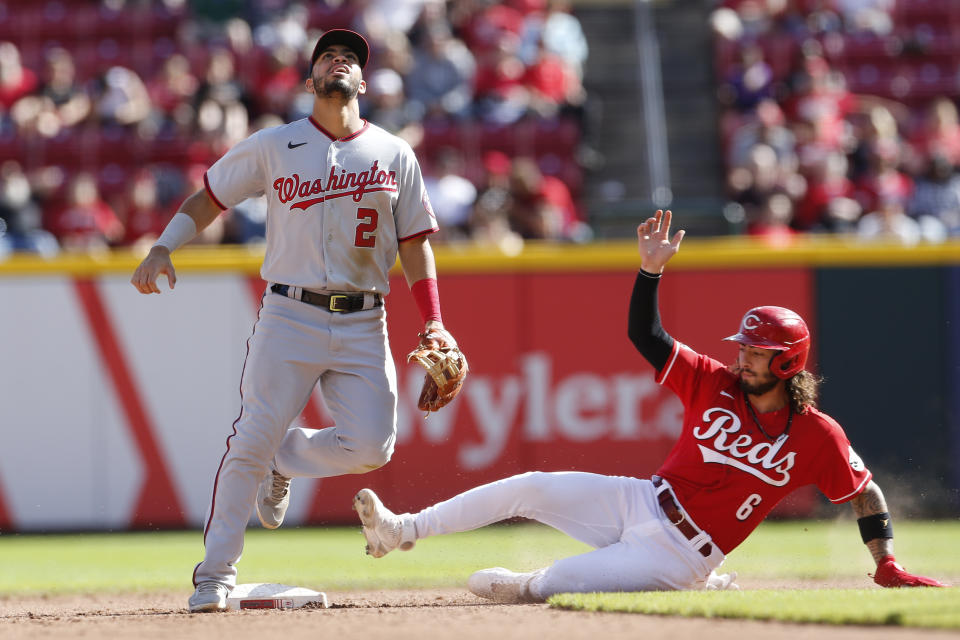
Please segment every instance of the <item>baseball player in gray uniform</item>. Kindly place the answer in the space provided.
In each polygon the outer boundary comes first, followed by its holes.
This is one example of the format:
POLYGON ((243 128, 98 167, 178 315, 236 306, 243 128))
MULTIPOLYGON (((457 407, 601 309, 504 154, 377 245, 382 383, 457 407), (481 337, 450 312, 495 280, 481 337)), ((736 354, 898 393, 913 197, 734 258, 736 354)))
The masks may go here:
POLYGON ((268 283, 241 376, 241 409, 217 472, 204 530, 205 557, 192 574, 196 589, 188 602, 191 612, 222 611, 234 585, 246 527, 255 504, 262 525, 273 529, 281 525, 288 504, 291 477, 327 477, 371 471, 389 462, 395 443, 397 391, 396 374, 387 336, 383 298, 389 292, 388 273, 399 254, 403 270, 425 324, 424 332, 439 346, 456 344, 442 326, 433 253, 426 236, 438 230, 416 157, 407 143, 359 117, 358 95, 366 91, 362 73, 370 52, 364 37, 352 31, 336 29, 325 32, 314 47, 306 90, 315 95, 311 116, 285 125, 261 130, 236 145, 206 172, 203 188, 188 198, 130 279, 140 293, 161 293, 156 280, 162 273, 173 290, 177 279, 170 254, 211 223, 222 211, 252 197, 265 195, 268 202, 266 249, 261 275, 268 283), (336 425, 325 429, 290 428, 318 383, 336 425))

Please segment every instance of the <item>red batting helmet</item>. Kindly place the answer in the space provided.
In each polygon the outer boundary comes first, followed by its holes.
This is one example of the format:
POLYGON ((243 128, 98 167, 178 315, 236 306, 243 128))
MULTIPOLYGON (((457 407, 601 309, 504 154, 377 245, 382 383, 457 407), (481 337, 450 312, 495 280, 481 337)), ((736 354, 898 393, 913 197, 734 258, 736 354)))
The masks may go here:
POLYGON ((810 347, 810 335, 807 325, 799 315, 786 308, 774 306, 761 306, 749 310, 742 319, 739 332, 724 339, 737 342, 741 344, 780 351, 770 361, 770 370, 777 378, 786 379, 792 377, 804 368, 810 347))

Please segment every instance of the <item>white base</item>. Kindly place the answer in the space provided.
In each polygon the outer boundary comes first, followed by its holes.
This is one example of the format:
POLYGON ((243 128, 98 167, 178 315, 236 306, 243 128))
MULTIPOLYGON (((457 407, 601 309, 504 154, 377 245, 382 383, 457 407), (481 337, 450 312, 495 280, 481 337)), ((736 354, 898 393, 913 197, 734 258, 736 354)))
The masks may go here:
POLYGON ((250 583, 236 585, 227 599, 227 609, 234 611, 244 609, 296 609, 310 605, 317 608, 329 608, 327 594, 300 587, 271 583, 250 583))

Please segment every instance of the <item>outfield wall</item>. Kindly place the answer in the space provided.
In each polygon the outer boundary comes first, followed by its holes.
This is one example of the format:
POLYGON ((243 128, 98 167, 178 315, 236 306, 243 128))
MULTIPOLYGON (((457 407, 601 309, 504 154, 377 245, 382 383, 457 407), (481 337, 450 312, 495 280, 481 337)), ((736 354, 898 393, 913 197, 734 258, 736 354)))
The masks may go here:
MULTIPOLYGON (((44 260, 19 257, 0 264, 0 422, 5 436, 0 451, 0 530, 112 529, 199 526, 205 516, 214 474, 239 407, 238 385, 245 349, 265 284, 257 276, 260 256, 245 249, 187 250, 177 255, 180 282, 174 292, 142 297, 127 282, 138 258, 125 254, 44 260)), ((360 486, 372 486, 396 509, 414 509, 480 483, 523 471, 576 469, 611 474, 649 476, 668 453, 680 426, 680 402, 653 382, 653 371, 626 340, 627 305, 638 260, 633 242, 583 247, 535 246, 516 257, 437 249, 444 319, 470 358, 471 373, 460 399, 427 420, 414 407, 423 373, 401 360, 414 343, 420 319, 401 275, 394 275, 387 301, 389 328, 400 377, 399 440, 392 463, 368 475, 295 483, 290 523, 354 522, 349 498, 360 486)), ((665 328, 695 349, 732 361, 736 347, 720 340, 735 331, 744 309, 760 304, 786 305, 806 316, 814 333, 812 366, 828 377, 822 405, 841 422, 888 495, 905 490, 915 512, 955 513, 960 453, 960 288, 960 244, 914 249, 847 246, 832 238, 775 251, 737 238, 702 242, 688 238, 660 287, 665 328)), ((813 491, 802 491, 779 510, 780 515, 808 515, 817 504, 813 491)), ((299 420, 308 427, 333 424, 316 392, 299 420)))

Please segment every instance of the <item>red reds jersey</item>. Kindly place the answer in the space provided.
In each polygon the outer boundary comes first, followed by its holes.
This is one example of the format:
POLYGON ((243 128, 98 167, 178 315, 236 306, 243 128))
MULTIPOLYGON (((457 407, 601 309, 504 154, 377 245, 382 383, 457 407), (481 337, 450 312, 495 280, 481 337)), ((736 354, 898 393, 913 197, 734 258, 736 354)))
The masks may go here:
POLYGON ((658 374, 657 381, 677 393, 685 408, 682 433, 657 474, 670 481, 679 500, 696 524, 708 533, 726 554, 739 545, 780 500, 799 487, 814 483, 834 504, 848 501, 862 491, 872 476, 851 446, 839 424, 827 415, 810 407, 804 414, 794 413, 789 433, 784 435, 790 413, 789 407, 757 415, 762 431, 754 421, 737 377, 723 363, 696 353, 676 340, 668 363, 658 374))

